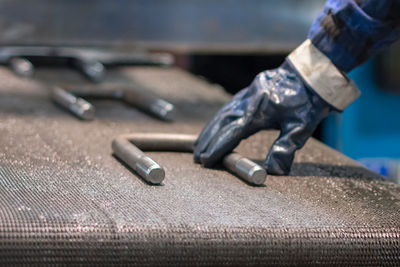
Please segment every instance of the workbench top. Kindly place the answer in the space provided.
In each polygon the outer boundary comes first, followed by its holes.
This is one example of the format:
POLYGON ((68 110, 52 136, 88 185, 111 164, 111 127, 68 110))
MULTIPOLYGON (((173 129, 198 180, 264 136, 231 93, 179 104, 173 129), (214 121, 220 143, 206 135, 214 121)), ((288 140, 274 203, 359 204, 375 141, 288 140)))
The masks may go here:
MULTIPOLYGON (((111 140, 120 134, 136 132, 153 132, 198 134, 204 125, 230 96, 219 87, 176 68, 128 67, 111 69, 103 86, 139 86, 148 88, 176 105, 179 114, 175 123, 162 122, 120 102, 108 100, 91 100, 96 107, 96 119, 90 122, 80 121, 54 104, 49 97, 49 86, 59 85, 73 89, 81 86, 96 87, 87 83, 79 74, 69 70, 38 69, 34 79, 21 79, 2 66, 0 75, 0 264, 36 263, 40 265, 71 264, 154 266, 205 266, 209 265, 242 266, 297 265, 355 266, 400 265, 400 187, 387 181, 312 138, 297 155, 290 176, 268 176, 265 186, 253 187, 221 168, 207 169, 193 163, 192 155, 188 153, 152 152, 148 154, 165 168, 166 176, 161 186, 148 185, 112 155, 111 140)), ((278 132, 263 131, 242 142, 236 151, 261 163, 278 132)))

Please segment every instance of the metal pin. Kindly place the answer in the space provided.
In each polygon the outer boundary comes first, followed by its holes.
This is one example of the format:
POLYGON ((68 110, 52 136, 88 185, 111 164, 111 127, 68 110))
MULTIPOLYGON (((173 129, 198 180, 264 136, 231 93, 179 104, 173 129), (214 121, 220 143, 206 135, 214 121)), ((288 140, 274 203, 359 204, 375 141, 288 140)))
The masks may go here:
POLYGON ((188 152, 192 152, 193 148, 193 144, 197 137, 196 135, 183 134, 149 133, 136 133, 132 134, 128 134, 119 136, 130 141, 140 149, 146 151, 165 151, 188 152))
POLYGON ((113 140, 112 145, 112 149, 116 156, 122 160, 129 166, 134 170, 145 180, 153 184, 160 184, 163 180, 165 176, 165 172, 163 168, 149 157, 147 156, 139 149, 125 138, 124 137, 120 137, 113 140))
POLYGON ((171 121, 175 118, 176 112, 174 105, 156 96, 149 92, 137 89, 138 90, 129 89, 124 90, 124 95, 123 100, 127 103, 132 105, 163 120, 171 121))
POLYGON ((14 57, 9 60, 9 64, 14 73, 21 77, 32 77, 34 72, 34 67, 33 65, 28 59, 20 57, 14 57))
POLYGON ((248 159, 236 153, 231 153, 224 157, 223 163, 226 168, 240 177, 244 180, 252 184, 258 185, 262 185, 265 181, 267 175, 265 169, 248 159))
MULTIPOLYGON (((145 155, 140 149, 146 150, 159 151, 193 152, 192 151, 193 144, 198 137, 194 135, 176 134, 150 133, 138 133, 134 134, 123 135, 115 139, 112 146, 114 153, 126 163, 135 170, 140 166, 147 166, 146 169, 138 171, 142 178, 148 181, 151 179, 155 180, 160 179, 160 183, 164 178, 165 174, 162 167, 145 155), (162 174, 151 174, 156 177, 150 177, 149 175, 153 170, 154 169, 161 168, 163 172, 163 178, 156 176, 162 174)), ((249 183, 256 185, 260 185, 264 183, 267 175, 265 169, 248 159, 236 153, 231 153, 224 157, 223 162, 224 167, 249 183)))
POLYGON ((67 109, 79 118, 85 120, 92 120, 95 114, 95 110, 94 106, 85 100, 81 98, 77 97, 70 93, 58 87, 53 87, 51 93, 51 97, 54 102, 67 109))
POLYGON ((103 80, 105 75, 105 69, 104 65, 100 62, 95 60, 88 60, 80 58, 75 59, 75 65, 87 78, 93 82, 99 82, 103 80))
POLYGON ((81 88, 79 89, 73 89, 65 92, 76 97, 103 99, 108 99, 121 100, 136 107, 161 119, 167 121, 171 121, 175 118, 176 112, 174 105, 156 96, 150 92, 139 89, 128 88, 108 89, 97 90, 95 89, 81 88))

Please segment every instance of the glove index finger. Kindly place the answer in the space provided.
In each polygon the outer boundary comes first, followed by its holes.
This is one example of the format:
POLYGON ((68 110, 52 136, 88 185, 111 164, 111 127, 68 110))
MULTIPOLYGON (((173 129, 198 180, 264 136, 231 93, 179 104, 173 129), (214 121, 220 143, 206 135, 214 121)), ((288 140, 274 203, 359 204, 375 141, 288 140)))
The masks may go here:
POLYGON ((223 156, 224 156, 230 152, 239 144, 242 139, 243 135, 243 131, 244 125, 238 120, 232 122, 221 129, 210 141, 208 146, 206 150, 200 154, 200 160, 202 164, 206 167, 211 167, 221 160, 223 156))
POLYGON ((243 117, 243 111, 237 110, 239 111, 233 110, 223 110, 225 109, 219 111, 215 117, 206 125, 195 142, 194 145, 194 159, 197 163, 200 156, 200 154, 205 152, 213 139, 220 134, 223 128, 233 123, 239 119, 243 117))
POLYGON ((244 114, 246 103, 243 99, 247 97, 248 92, 248 88, 245 88, 235 95, 232 100, 225 104, 217 113, 214 117, 204 128, 195 142, 193 148, 194 154, 194 158, 195 162, 201 161, 202 154, 205 154, 213 140, 217 140, 219 136, 223 135, 225 130, 222 130, 226 127, 230 125, 235 125, 235 121, 239 120, 243 121, 244 114))
POLYGON ((203 129, 196 141, 194 142, 193 149, 194 157, 194 161, 199 163, 200 161, 200 154, 204 152, 207 148, 210 142, 213 138, 218 132, 223 125, 224 121, 221 117, 219 113, 203 128, 203 129))

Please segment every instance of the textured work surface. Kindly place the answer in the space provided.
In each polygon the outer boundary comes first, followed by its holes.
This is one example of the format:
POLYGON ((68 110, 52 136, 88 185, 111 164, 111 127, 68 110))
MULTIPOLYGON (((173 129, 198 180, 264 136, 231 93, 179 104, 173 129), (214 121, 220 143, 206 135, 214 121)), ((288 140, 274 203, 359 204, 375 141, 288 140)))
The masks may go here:
MULTIPOLYGON (((34 82, 17 78, 6 69, 0 68, 0 264, 35 263, 39 265, 66 263, 104 265, 129 263, 134 266, 202 266, 213 265, 236 266, 301 265, 348 265, 371 266, 400 264, 400 190, 398 186, 385 182, 345 157, 314 140, 310 140, 298 154, 290 176, 269 176, 264 187, 253 187, 224 171, 205 169, 193 163, 191 154, 179 153, 148 153, 166 169, 166 177, 162 186, 149 186, 112 156, 111 141, 116 135, 132 132, 157 132, 198 133, 206 121, 228 98, 220 89, 176 69, 138 68, 124 68, 110 73, 107 83, 141 84, 155 91, 176 105, 181 112, 175 124, 161 122, 119 102, 107 101, 93 101, 97 109, 97 119, 91 122, 82 122, 54 105, 48 98, 48 91, 41 81, 67 83, 80 87, 80 75, 66 71, 59 72, 39 71, 34 82)), ((276 136, 276 132, 263 132, 243 142, 237 151, 257 161, 262 160, 276 136)))

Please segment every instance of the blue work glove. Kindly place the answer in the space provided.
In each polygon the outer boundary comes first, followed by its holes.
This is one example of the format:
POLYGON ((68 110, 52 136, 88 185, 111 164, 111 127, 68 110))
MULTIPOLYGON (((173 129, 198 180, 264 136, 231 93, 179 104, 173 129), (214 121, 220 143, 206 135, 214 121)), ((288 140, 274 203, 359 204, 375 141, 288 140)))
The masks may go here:
POLYGON ((223 156, 232 151, 242 140, 263 129, 278 129, 282 132, 271 148, 265 161, 264 166, 268 173, 281 175, 289 173, 294 157, 295 152, 304 145, 315 129, 319 122, 333 110, 342 111, 359 96, 359 91, 345 74, 398 39, 400 35, 400 0, 328 0, 322 13, 314 22, 309 33, 307 40, 290 54, 283 65, 276 69, 263 72, 258 75, 250 86, 241 91, 219 111, 203 130, 194 145, 194 160, 209 168, 221 160, 223 156))
POLYGON ((266 159, 264 165, 269 174, 288 174, 294 157, 295 151, 303 146, 306 141, 312 134, 319 122, 334 109, 307 87, 298 74, 286 61, 279 68, 259 73, 250 86, 237 93, 232 100, 221 109, 203 130, 195 143, 194 155, 195 161, 200 162, 207 167, 212 166, 239 144, 241 140, 263 129, 281 129, 281 134, 272 146, 266 159))

